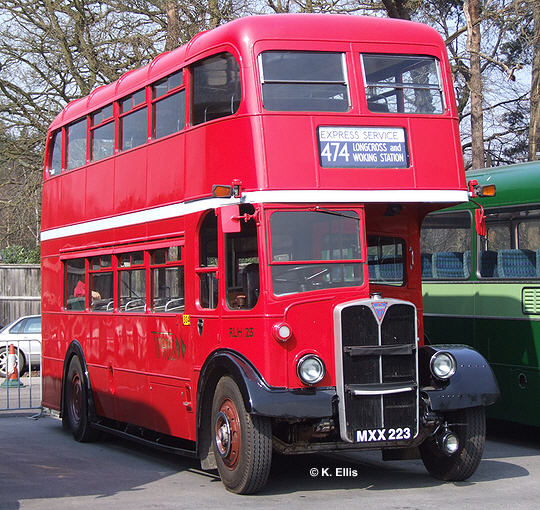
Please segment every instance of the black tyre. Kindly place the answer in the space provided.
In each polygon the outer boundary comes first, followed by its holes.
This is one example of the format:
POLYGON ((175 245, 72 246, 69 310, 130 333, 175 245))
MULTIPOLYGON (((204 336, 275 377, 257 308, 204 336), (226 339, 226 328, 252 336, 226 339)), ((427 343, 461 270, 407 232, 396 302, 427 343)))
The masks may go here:
POLYGON ((88 390, 84 373, 79 358, 75 355, 70 363, 65 383, 64 393, 65 399, 63 412, 65 421, 67 426, 71 431, 75 439, 80 442, 88 442, 96 440, 99 436, 99 432, 92 428, 88 416, 88 390))
POLYGON ((257 492, 266 484, 270 470, 272 451, 271 426, 269 418, 249 414, 246 410, 240 390, 233 379, 227 376, 219 380, 213 399, 211 428, 212 438, 212 447, 221 479, 227 489, 232 492, 240 494, 249 494, 257 492))
POLYGON ((447 481, 461 481, 470 477, 476 470, 482 457, 485 443, 486 426, 485 421, 485 407, 475 407, 454 411, 444 415, 450 429, 457 434, 459 441, 459 448, 453 455, 447 455, 442 452, 434 438, 429 438, 420 445, 420 451, 423 462, 429 473, 436 478, 447 481))
MULTIPOLYGON (((7 370, 8 363, 9 347, 0 347, 0 378, 5 379, 7 370)), ((17 368, 19 377, 23 375, 27 371, 26 360, 23 352, 16 348, 17 362, 17 368)))

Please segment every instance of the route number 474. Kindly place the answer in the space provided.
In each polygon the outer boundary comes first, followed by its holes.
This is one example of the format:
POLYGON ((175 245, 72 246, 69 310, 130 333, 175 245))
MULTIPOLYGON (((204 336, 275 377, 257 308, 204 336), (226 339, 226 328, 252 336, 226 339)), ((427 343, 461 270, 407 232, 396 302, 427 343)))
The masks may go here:
POLYGON ((348 149, 347 144, 342 144, 338 142, 327 142, 323 148, 321 152, 321 157, 326 157, 328 162, 336 162, 340 158, 345 158, 345 161, 348 162, 350 155, 348 149))

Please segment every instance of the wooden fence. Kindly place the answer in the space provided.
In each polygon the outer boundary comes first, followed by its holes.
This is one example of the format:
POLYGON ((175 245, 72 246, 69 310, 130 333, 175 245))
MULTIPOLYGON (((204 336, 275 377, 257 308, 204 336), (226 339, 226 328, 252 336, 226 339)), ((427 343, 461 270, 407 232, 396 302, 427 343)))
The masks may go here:
POLYGON ((39 264, 23 264, 19 265, 11 264, 0 264, 0 326, 4 326, 19 317, 25 315, 40 314, 41 274, 41 269, 39 264))

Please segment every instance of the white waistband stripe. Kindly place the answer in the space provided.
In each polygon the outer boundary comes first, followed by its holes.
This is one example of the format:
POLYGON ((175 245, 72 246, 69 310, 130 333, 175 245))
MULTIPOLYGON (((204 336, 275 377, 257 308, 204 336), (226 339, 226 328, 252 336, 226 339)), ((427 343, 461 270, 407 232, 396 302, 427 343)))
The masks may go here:
POLYGON ((240 199, 211 198, 162 206, 124 214, 46 230, 41 232, 41 241, 46 241, 71 236, 130 226, 165 219, 173 218, 237 203, 359 203, 393 202, 398 203, 460 203, 468 200, 467 191, 457 190, 373 190, 363 191, 349 190, 280 190, 272 191, 263 191, 245 192, 240 199))

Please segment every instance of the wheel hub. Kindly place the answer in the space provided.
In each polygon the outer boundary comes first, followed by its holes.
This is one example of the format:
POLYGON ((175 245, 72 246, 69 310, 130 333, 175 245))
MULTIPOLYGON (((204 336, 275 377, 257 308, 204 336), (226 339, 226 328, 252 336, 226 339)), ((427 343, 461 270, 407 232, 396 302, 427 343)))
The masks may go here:
POLYGON ((240 424, 237 410, 235 405, 230 399, 226 399, 222 404, 219 411, 216 416, 214 425, 215 435, 215 442, 217 451, 222 459, 224 464, 230 469, 234 469, 239 460, 240 440, 240 424))

